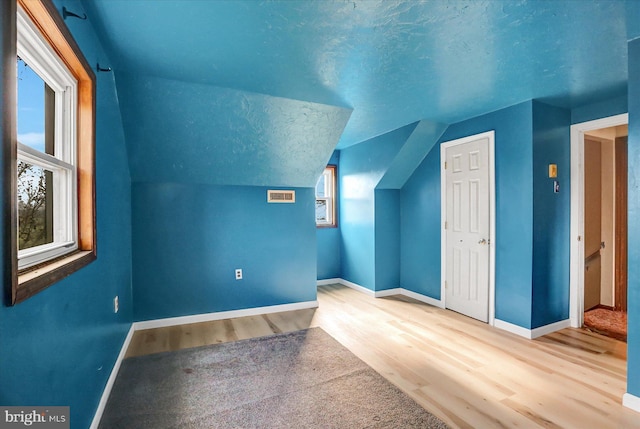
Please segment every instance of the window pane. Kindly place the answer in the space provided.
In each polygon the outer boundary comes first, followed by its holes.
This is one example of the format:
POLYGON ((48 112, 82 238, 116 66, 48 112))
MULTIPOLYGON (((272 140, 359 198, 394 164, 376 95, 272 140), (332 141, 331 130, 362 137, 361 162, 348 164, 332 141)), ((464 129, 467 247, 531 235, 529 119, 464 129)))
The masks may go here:
POLYGON ((18 163, 18 249, 21 250, 44 244, 53 243, 53 173, 38 166, 19 161, 18 163))
POLYGON ((328 220, 328 205, 326 200, 318 200, 317 198, 316 203, 316 223, 320 223, 327 222, 328 220))
POLYGON ((54 155, 54 123, 55 93, 30 66, 18 57, 17 62, 17 126, 18 142, 42 152, 54 155))
POLYGON ((325 176, 326 178, 325 174, 321 175, 316 185, 316 197, 325 197, 325 176))

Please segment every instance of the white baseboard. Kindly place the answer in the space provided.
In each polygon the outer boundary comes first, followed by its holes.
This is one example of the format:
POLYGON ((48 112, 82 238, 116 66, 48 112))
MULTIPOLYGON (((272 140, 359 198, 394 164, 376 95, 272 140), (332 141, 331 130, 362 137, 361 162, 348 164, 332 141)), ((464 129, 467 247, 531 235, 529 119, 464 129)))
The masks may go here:
POLYGON ((371 296, 375 296, 375 292, 370 289, 367 288, 357 284, 340 278, 338 282, 337 283, 341 284, 348 287, 364 293, 371 296))
POLYGON ((380 297, 384 297, 403 294, 402 293, 402 289, 400 288, 393 288, 395 289, 390 289, 379 291, 374 292, 374 297, 378 298, 380 297))
POLYGON ((532 339, 537 338, 544 335, 552 333, 571 326, 571 319, 566 319, 539 327, 532 330, 532 339))
POLYGON ((329 278, 331 279, 327 279, 317 280, 317 285, 320 286, 333 284, 337 284, 341 283, 341 279, 339 278, 329 278))
POLYGON ((402 288, 401 290, 401 294, 414 299, 436 307, 444 309, 444 303, 440 300, 421 294, 402 288))
POLYGON ((339 284, 356 290, 377 298, 396 295, 403 295, 439 308, 444 308, 443 301, 402 288, 395 288, 378 291, 374 291, 352 282, 339 278, 333 278, 335 279, 321 280, 318 281, 318 286, 330 284, 339 284))
POLYGON ((135 330, 132 324, 121 348, 121 350, 115 362, 110 375, 108 379, 90 427, 90 429, 97 429, 98 427, 104 411, 109 397, 114 384, 121 365, 134 333, 135 330))
POLYGON ((568 319, 560 321, 540 327, 533 329, 533 330, 521 327, 517 325, 506 322, 499 319, 494 319, 494 327, 510 332, 528 339, 534 339, 539 337, 571 326, 571 321, 568 319))
POLYGON ((625 393, 623 396, 623 400, 622 402, 624 406, 633 410, 637 412, 640 412, 640 397, 638 397, 629 393, 625 393))
POLYGON ((133 325, 135 331, 156 328, 211 321, 250 316, 306 309, 318 307, 318 300, 288 304, 277 305, 244 309, 193 315, 160 319, 134 322, 133 325))
POLYGON ((494 324, 493 326, 497 328, 517 335, 528 339, 532 339, 532 332, 530 329, 524 328, 520 326, 503 321, 499 319, 494 319, 494 324))

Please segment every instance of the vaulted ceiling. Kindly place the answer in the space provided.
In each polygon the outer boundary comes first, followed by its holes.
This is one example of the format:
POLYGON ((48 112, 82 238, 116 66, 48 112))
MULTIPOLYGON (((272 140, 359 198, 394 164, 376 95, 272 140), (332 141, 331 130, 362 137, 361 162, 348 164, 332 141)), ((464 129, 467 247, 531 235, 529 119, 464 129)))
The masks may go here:
MULTIPOLYGON (((628 10, 633 2, 618 0, 591 1, 559 0, 466 1, 456 0, 411 1, 389 0, 250 1, 160 0, 82 0, 84 6, 105 47, 117 79, 127 85, 129 104, 134 105, 138 95, 131 82, 145 85, 143 77, 222 88, 271 97, 265 103, 274 106, 287 99, 288 106, 299 107, 290 101, 310 103, 317 117, 333 122, 316 122, 328 135, 318 144, 326 150, 322 163, 334 147, 344 148, 421 120, 448 124, 532 99, 540 99, 567 109, 626 94, 627 68, 628 10)), ((241 96, 229 107, 243 113, 241 96)), ((303 118, 296 121, 304 129, 303 118)))

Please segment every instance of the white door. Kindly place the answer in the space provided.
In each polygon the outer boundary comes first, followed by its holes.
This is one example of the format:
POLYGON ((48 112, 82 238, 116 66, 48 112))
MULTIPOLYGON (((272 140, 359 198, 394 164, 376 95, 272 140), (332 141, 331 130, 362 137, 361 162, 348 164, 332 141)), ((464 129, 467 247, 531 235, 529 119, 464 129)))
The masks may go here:
POLYGON ((483 137, 478 139, 459 144, 448 146, 444 149, 445 157, 446 220, 445 227, 446 240, 445 307, 484 322, 489 320, 489 274, 490 252, 490 224, 489 137, 483 137))

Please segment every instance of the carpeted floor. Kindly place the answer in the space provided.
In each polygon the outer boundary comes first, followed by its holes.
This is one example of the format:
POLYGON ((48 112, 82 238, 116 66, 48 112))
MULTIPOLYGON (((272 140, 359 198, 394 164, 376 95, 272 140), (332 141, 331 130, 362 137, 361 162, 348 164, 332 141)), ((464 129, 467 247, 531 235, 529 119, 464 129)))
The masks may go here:
POLYGON ((584 326, 595 332, 623 341, 627 341, 627 312, 615 311, 603 308, 595 308, 584 313, 584 326))
POLYGON ((126 359, 122 364, 100 424, 100 429, 226 428, 446 428, 446 425, 377 373, 319 327, 291 333, 126 359))

